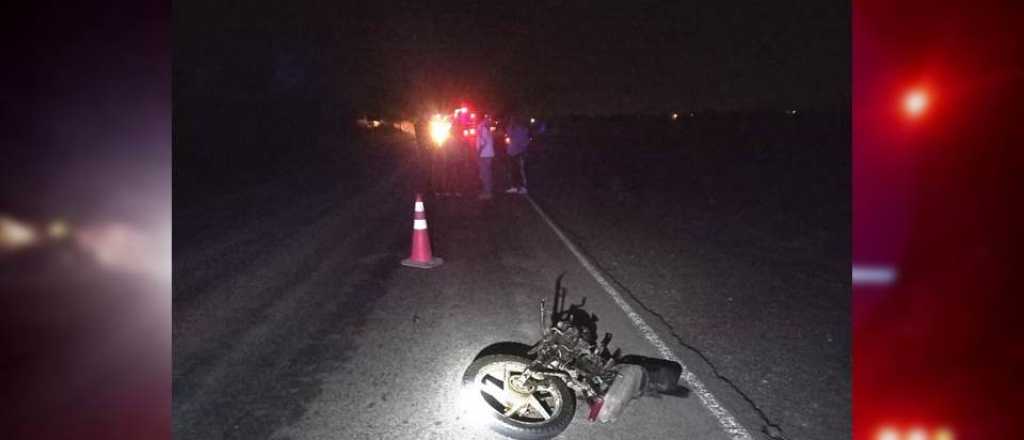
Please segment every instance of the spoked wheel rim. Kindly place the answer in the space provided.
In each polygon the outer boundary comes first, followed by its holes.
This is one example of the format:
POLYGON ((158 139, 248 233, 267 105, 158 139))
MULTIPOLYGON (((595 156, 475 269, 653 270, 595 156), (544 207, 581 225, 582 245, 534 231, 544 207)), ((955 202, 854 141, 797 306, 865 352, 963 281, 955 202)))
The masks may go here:
POLYGON ((484 366, 477 372, 474 381, 482 398, 487 404, 488 408, 502 418, 529 425, 541 425, 549 422, 561 412, 564 400, 559 388, 547 381, 526 385, 522 373, 527 367, 526 363, 506 360, 491 363, 484 366))

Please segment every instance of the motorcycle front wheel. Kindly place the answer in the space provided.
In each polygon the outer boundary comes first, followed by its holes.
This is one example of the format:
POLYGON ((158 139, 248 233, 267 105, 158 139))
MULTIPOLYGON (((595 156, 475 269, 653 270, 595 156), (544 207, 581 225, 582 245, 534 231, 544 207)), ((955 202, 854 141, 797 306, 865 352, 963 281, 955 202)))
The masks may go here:
POLYGON ((509 437, 522 440, 536 440, 552 438, 566 429, 575 415, 576 405, 575 393, 560 379, 551 376, 539 383, 527 382, 521 374, 532 361, 519 356, 498 354, 480 357, 470 365, 463 377, 463 387, 470 405, 475 409, 490 429, 509 437))

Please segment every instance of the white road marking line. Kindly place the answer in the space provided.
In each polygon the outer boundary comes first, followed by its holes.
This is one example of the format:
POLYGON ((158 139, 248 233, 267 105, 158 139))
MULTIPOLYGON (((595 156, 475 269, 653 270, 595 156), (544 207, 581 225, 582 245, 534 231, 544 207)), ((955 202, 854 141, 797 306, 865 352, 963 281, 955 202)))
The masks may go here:
POLYGON ((414 219, 413 229, 416 230, 426 230, 427 228, 427 221, 424 219, 414 219))
POLYGON ((424 206, 422 202, 421 201, 417 201, 414 205, 414 212, 424 212, 424 206))
POLYGON ((875 266, 853 265, 852 270, 852 283, 855 285, 892 285, 896 278, 896 272, 894 268, 889 266, 875 266))
POLYGON ((577 258, 582 265, 625 313, 640 332, 658 351, 665 358, 679 363, 682 367, 681 377, 688 384, 704 406, 709 410, 732 440, 752 440, 750 433, 724 408, 702 382, 681 360, 643 319, 626 301, 622 295, 600 272, 596 267, 561 230, 529 195, 524 195, 539 215, 549 226, 566 246, 577 258))

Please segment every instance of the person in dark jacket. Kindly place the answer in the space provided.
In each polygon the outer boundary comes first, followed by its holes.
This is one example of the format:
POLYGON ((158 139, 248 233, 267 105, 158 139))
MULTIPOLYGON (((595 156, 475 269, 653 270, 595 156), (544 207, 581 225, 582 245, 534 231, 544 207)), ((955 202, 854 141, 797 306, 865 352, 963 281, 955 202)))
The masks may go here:
POLYGON ((507 170, 510 187, 506 192, 512 194, 527 194, 526 159, 527 151, 530 140, 529 130, 525 125, 520 117, 514 115, 510 120, 507 130, 508 144, 506 149, 508 160, 507 170))

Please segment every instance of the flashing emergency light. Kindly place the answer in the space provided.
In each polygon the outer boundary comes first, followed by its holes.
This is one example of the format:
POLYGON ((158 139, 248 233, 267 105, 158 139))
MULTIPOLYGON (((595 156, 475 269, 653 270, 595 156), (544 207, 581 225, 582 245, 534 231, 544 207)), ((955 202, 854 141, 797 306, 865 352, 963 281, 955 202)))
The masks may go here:
POLYGON ((876 440, 900 440, 900 433, 892 427, 887 427, 880 430, 877 435, 876 440))
POLYGON ((926 92, 922 90, 913 90, 908 92, 904 99, 903 106, 904 104, 904 110, 912 117, 918 117, 924 113, 929 103, 929 98, 926 92))
POLYGON ((953 434, 951 430, 944 427, 933 430, 929 430, 922 427, 916 427, 906 430, 900 430, 890 426, 886 426, 879 430, 875 436, 875 440, 954 440, 953 434))

